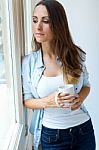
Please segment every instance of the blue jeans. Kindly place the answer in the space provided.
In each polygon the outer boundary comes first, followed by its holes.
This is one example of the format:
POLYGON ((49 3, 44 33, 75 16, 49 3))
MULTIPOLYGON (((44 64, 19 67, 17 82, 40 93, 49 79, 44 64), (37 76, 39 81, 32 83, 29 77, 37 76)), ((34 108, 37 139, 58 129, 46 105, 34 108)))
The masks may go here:
POLYGON ((91 119, 86 122, 80 125, 67 129, 51 129, 43 126, 42 128, 41 141, 42 150, 95 150, 95 139, 94 132, 92 124, 91 119))

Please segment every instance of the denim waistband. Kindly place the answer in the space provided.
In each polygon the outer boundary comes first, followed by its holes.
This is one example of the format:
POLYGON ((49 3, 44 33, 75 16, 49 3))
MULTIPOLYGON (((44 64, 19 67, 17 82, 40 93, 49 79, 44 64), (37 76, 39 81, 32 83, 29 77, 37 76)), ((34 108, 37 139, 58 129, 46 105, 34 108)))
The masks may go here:
POLYGON ((91 126, 92 128, 92 123, 90 118, 89 120, 79 125, 72 127, 71 127, 67 129, 54 129, 48 128, 44 126, 42 126, 42 130, 46 132, 47 130, 49 133, 53 131, 53 133, 57 133, 57 132, 61 133, 61 134, 65 132, 65 133, 69 133, 74 132, 81 129, 82 128, 86 128, 87 126, 91 126))

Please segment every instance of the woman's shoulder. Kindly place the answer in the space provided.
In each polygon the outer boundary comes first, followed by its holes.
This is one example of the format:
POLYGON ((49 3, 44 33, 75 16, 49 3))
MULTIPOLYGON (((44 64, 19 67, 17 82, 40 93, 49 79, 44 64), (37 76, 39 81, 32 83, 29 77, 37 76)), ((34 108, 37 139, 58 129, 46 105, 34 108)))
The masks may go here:
POLYGON ((26 63, 26 64, 30 62, 31 62, 31 59, 33 64, 33 62, 40 54, 40 50, 35 50, 37 51, 33 51, 26 55, 22 57, 22 64, 26 63))

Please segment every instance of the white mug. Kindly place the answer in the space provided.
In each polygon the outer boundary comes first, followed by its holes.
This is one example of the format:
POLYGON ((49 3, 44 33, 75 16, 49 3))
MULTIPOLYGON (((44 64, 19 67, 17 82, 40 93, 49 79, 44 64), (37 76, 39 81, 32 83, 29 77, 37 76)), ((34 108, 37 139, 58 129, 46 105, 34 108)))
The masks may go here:
MULTIPOLYGON (((73 84, 65 84, 67 85, 60 86, 58 87, 58 91, 56 95, 55 96, 55 100, 56 104, 60 107, 61 105, 58 103, 57 98, 60 93, 72 94, 76 93, 74 92, 74 88, 73 84)), ((68 103, 70 102, 65 102, 64 105, 68 107, 72 105, 73 104, 68 103)))
POLYGON ((59 86, 58 88, 58 92, 61 93, 74 94, 75 92, 74 93, 74 88, 73 84, 65 84, 67 85, 59 86))

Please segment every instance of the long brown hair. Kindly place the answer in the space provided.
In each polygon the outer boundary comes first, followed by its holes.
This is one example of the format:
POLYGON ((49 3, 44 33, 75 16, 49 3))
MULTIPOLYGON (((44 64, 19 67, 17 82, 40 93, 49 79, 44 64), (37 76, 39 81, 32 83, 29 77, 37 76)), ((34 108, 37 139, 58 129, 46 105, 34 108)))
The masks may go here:
MULTIPOLYGON (((54 0, 41 0, 36 6, 36 7, 39 5, 44 5, 46 8, 48 12, 50 20, 50 26, 52 31, 54 35, 53 41, 51 43, 51 47, 53 51, 53 52, 58 58, 61 62, 62 64, 64 76, 66 80, 67 83, 77 83, 80 77, 82 70, 82 62, 85 61, 85 55, 86 53, 77 46, 74 43, 71 36, 68 24, 66 13, 63 6, 58 1, 54 0)), ((36 49, 40 49, 41 48, 41 44, 37 42, 35 38, 34 39, 35 47, 36 49)))

